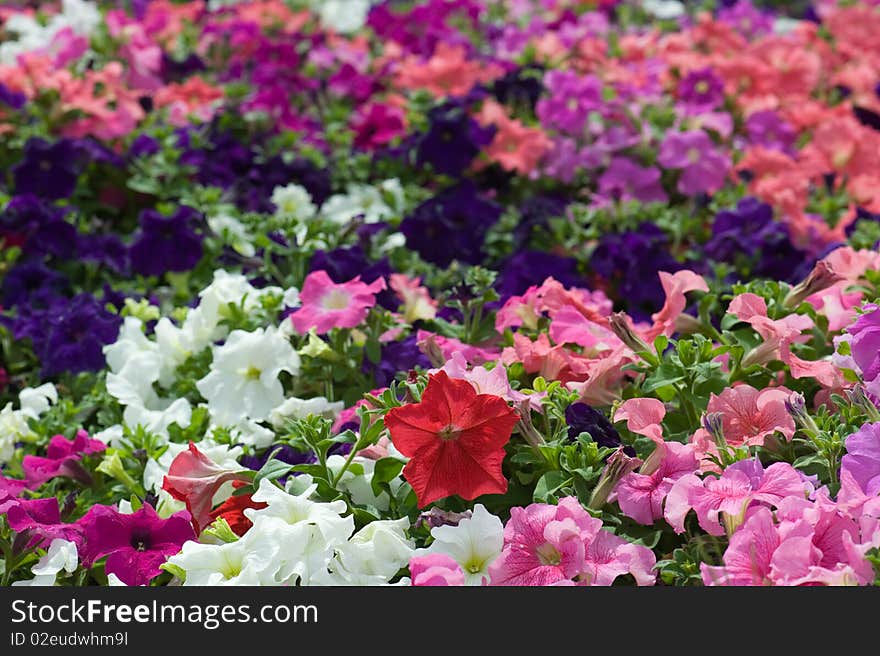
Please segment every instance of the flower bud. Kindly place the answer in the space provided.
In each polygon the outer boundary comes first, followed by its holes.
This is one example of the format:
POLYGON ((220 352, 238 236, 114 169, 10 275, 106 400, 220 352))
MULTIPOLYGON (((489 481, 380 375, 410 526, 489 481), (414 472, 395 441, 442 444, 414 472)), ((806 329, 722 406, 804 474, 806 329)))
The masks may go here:
POLYGON ((623 312, 614 313, 608 318, 611 329, 620 340, 628 347, 635 352, 646 351, 650 352, 650 348, 646 342, 639 336, 635 333, 630 320, 627 314, 623 312))
POLYGON ((600 478, 589 499, 588 507, 595 510, 601 509, 606 502, 608 497, 622 477, 638 468, 642 463, 641 459, 628 456, 624 451, 625 447, 620 446, 609 456, 600 478))
POLYGON ((844 277, 834 271, 830 265, 824 260, 820 260, 804 280, 795 285, 788 293, 783 301, 783 307, 790 309, 796 308, 800 303, 813 294, 823 290, 844 279, 844 277))

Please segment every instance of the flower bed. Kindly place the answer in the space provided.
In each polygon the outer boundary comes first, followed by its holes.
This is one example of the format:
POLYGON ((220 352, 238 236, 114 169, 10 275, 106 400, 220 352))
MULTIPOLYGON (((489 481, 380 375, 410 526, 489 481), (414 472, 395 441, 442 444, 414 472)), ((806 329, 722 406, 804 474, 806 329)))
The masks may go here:
POLYGON ((785 3, 570 0, 209 0, 205 2, 64 0, 59 3, 6 2, 0 10, 0 383, 0 536, 3 585, 871 585, 880 579, 880 48, 880 7, 876 1, 785 3))

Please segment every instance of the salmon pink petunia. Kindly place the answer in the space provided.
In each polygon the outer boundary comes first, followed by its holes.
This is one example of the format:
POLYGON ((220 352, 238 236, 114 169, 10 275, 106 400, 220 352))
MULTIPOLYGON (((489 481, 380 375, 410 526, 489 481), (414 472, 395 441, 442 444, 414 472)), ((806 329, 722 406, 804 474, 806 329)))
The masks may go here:
POLYGON ((314 328, 318 334, 328 333, 332 328, 354 328, 364 321, 369 311, 376 303, 376 294, 386 289, 385 279, 381 277, 369 284, 362 282, 358 276, 342 284, 334 283, 325 270, 311 272, 306 278, 299 296, 302 307, 290 315, 290 319, 297 331, 303 334, 314 328))
POLYGON ((172 462, 167 474, 164 478, 162 488, 176 499, 184 502, 191 515, 194 529, 200 533, 212 520, 211 513, 216 493, 228 481, 250 482, 251 478, 243 470, 239 471, 223 468, 215 463, 190 442, 189 449, 178 454, 172 462))
POLYGON ((505 444, 509 441, 512 429, 519 418, 503 399, 497 396, 477 393, 469 382, 450 378, 443 370, 431 377, 419 403, 402 406, 389 411, 384 420, 394 445, 403 455, 410 458, 403 471, 404 478, 411 484, 417 495, 419 508, 447 496, 456 495, 469 500, 484 494, 504 494, 508 484, 501 470, 505 444))

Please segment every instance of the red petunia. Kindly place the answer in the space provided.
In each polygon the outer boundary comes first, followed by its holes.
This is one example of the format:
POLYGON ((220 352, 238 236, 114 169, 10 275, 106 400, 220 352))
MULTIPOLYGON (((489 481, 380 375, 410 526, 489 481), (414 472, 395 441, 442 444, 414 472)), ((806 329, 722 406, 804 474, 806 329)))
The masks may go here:
MULTIPOLYGON (((210 516, 212 521, 221 517, 225 519, 234 533, 241 537, 252 527, 252 521, 243 514, 245 509, 262 509, 267 507, 268 503, 253 501, 251 494, 231 496, 219 506, 210 512, 210 516)), ((247 484, 242 481, 233 481, 233 487, 238 488, 247 484)))
POLYGON ((417 496, 419 508, 439 499, 455 494, 469 501, 483 494, 507 492, 507 482, 502 473, 501 466, 505 453, 504 448, 519 417, 500 396, 478 393, 468 381, 449 378, 445 372, 441 371, 431 377, 419 403, 391 409, 384 419, 395 447, 410 459, 403 471, 404 478, 411 484, 417 496))

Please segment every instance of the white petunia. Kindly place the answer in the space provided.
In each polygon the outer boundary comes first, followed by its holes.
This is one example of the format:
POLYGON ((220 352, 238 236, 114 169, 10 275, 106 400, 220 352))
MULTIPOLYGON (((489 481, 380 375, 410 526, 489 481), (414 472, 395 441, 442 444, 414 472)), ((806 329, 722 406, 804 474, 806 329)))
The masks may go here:
POLYGON ((243 223, 236 218, 228 214, 219 214, 207 217, 207 222, 212 231, 223 238, 232 248, 245 257, 251 257, 255 254, 256 250, 252 242, 254 238, 247 230, 243 223))
POLYGON ((360 184, 352 184, 347 187, 345 194, 332 195, 322 206, 321 214, 333 223, 345 225, 358 217, 363 217, 364 223, 375 223, 387 220, 396 215, 403 202, 403 191, 398 180, 394 179, 384 181, 378 187, 360 184))
POLYGON ((312 0, 313 6, 319 13, 322 27, 344 34, 350 34, 362 28, 365 24, 370 7, 370 0, 316 0, 312 0))
POLYGON ((655 18, 663 20, 670 20, 682 17, 686 14, 685 5, 677 0, 643 0, 642 5, 644 10, 649 14, 655 18))
POLYGON ((78 554, 76 544, 66 540, 58 538, 52 540, 50 546, 45 555, 41 557, 37 564, 33 566, 32 571, 34 578, 12 583, 13 586, 51 586, 55 584, 57 575, 62 571, 69 573, 74 572, 78 565, 78 554))
MULTIPOLYGON (((375 466, 375 460, 369 458, 355 457, 352 462, 358 464, 363 470, 363 474, 355 474, 349 469, 344 472, 337 485, 338 489, 348 493, 354 503, 360 505, 371 506, 381 511, 387 511, 390 506, 390 500, 386 492, 382 492, 377 497, 373 492, 371 484, 375 466)), ((346 458, 339 455, 333 455, 327 458, 327 467, 336 476, 344 465, 346 458)), ((394 492, 404 482, 398 477, 389 484, 394 492)))
POLYGON ((223 586, 272 585, 276 584, 276 575, 281 563, 279 555, 282 544, 272 535, 265 535, 257 527, 253 527, 240 539, 234 542, 221 544, 204 544, 193 541, 185 542, 179 554, 169 557, 168 562, 182 569, 185 573, 184 586, 223 586))
POLYGON ((414 543, 405 533, 411 524, 406 517, 396 520, 383 520, 371 522, 359 531, 339 549, 335 558, 330 564, 336 584, 359 585, 385 585, 395 576, 400 569, 406 566, 415 552, 414 543))
POLYGON ((285 399, 283 403, 272 410, 269 415, 270 422, 278 429, 283 428, 287 419, 303 419, 311 415, 321 416, 333 420, 344 408, 344 402, 330 402, 325 397, 321 396, 310 399, 303 399, 292 397, 285 399))
POLYGON ((31 418, 37 418, 49 409, 49 407, 58 401, 58 393, 55 387, 52 383, 46 383, 35 388, 25 388, 19 394, 19 401, 21 412, 31 418))
POLYGON ((308 191, 302 186, 295 184, 275 187, 272 194, 271 201, 276 207, 276 216, 295 222, 306 222, 314 217, 317 209, 308 191))
POLYGON ((488 512, 482 504, 476 504, 471 517, 460 520, 457 526, 441 526, 433 528, 430 532, 435 541, 426 549, 419 550, 419 555, 430 553, 440 553, 448 555, 461 565, 467 585, 482 585, 484 580, 489 578, 488 567, 500 554, 504 545, 503 525, 500 519, 488 512))
POLYGON ((52 403, 57 402, 58 396, 54 385, 48 383, 35 388, 26 388, 20 392, 19 397, 20 408, 14 411, 12 402, 8 403, 0 412, 0 465, 13 458, 16 443, 34 435, 28 423, 28 419, 36 419, 42 414, 47 411, 52 403))
POLYGON ((283 370, 295 376, 299 371, 300 358, 288 340, 282 336, 272 327, 248 332, 240 330, 233 331, 223 345, 215 348, 210 373, 196 383, 197 388, 207 401, 212 418, 219 424, 236 424, 245 418, 258 421, 268 418, 270 412, 284 401, 283 387, 278 377, 283 370))

